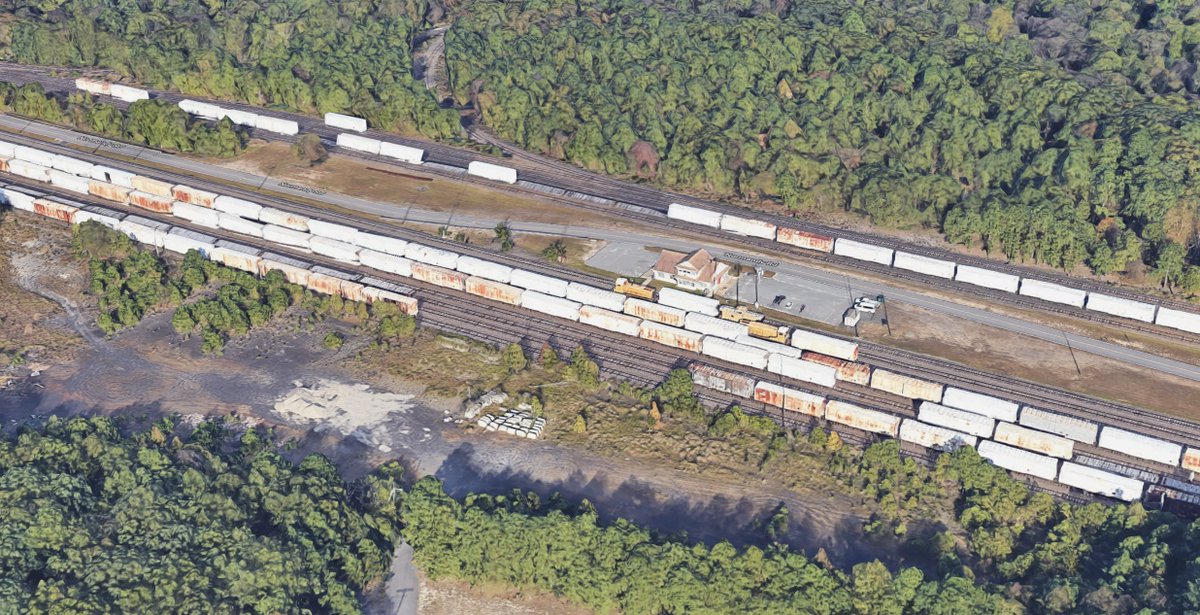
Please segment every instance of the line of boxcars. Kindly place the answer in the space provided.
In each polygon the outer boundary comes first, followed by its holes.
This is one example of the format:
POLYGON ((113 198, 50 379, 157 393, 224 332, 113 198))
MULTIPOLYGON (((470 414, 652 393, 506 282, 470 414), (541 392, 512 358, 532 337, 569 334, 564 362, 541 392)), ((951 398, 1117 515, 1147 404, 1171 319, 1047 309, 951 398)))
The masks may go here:
MULTIPOLYGON (((918 419, 900 417, 767 382, 727 382, 716 387, 716 375, 696 382, 783 408, 942 450, 969 443, 1002 468, 1060 481, 1093 492, 1126 499, 1140 498, 1143 483, 1071 461, 1073 442, 1081 442, 1166 465, 1200 471, 1200 451, 1177 444, 882 369, 859 362, 857 342, 795 328, 783 344, 750 336, 746 325, 720 319, 718 300, 666 288, 650 301, 336 223, 127 172, 28 147, 0 142, 0 170, 51 184, 65 190, 89 194, 281 245, 452 289, 621 334, 635 337, 828 388, 847 381, 918 402, 918 419)), ((9 187, 3 191, 12 206, 69 222, 94 220, 118 229, 138 241, 182 253, 194 248, 229 266, 260 274, 276 268, 294 283, 356 299, 389 299, 415 314, 417 302, 383 280, 355 276, 151 220, 98 207, 65 203, 9 187)))
POLYGON ((911 253, 849 239, 821 235, 777 225, 769 222, 725 214, 702 208, 672 203, 667 211, 669 218, 749 236, 767 239, 805 249, 828 253, 991 289, 1012 293, 1194 333, 1200 333, 1200 314, 1182 311, 1147 303, 1069 287, 1059 284, 911 253))
POLYGON ((1146 481, 1101 469, 1094 457, 1084 456, 1073 461, 1077 442, 1168 466, 1181 467, 1191 472, 1200 471, 1200 450, 1132 432, 974 392, 925 381, 880 369, 871 371, 870 387, 917 400, 917 418, 906 418, 763 381, 696 363, 690 367, 696 384, 808 416, 815 417, 938 450, 951 450, 970 445, 995 465, 1016 472, 1058 482, 1082 490, 1127 501, 1141 499, 1146 481))
MULTIPOLYGON (((1157 325, 1200 334, 1200 314, 1065 286, 1060 284, 930 257, 849 239, 821 235, 781 226, 772 223, 671 202, 667 214, 669 218, 749 236, 763 238, 806 249, 828 253, 991 289, 1030 297, 1157 325)), ((298 134, 298 124, 294 121, 232 109, 192 100, 182 100, 178 106, 188 113, 213 121, 228 116, 234 123, 288 135, 298 134)), ((422 149, 354 134, 340 133, 337 139, 337 146, 395 159, 410 164, 423 164, 425 153, 422 149)), ((131 101, 150 97, 145 90, 88 79, 76 79, 78 89, 131 101)), ((482 161, 470 161, 466 174, 514 185, 518 179, 517 169, 482 161)), ((324 117, 326 125, 362 133, 367 127, 365 119, 328 112, 324 117)))

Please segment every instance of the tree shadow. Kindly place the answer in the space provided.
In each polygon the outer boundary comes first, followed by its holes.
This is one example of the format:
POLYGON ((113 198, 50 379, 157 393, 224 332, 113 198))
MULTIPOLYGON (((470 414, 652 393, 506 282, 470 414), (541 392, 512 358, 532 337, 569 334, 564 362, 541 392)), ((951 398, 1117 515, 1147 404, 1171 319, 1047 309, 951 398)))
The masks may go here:
MULTIPOLYGON (((503 495, 516 490, 535 493, 545 502, 556 494, 573 505, 587 499, 595 508, 602 524, 610 524, 618 518, 624 518, 665 537, 677 538, 687 543, 711 546, 724 540, 740 548, 751 546, 766 547, 771 543, 764 526, 781 503, 766 497, 756 499, 720 495, 684 495, 663 492, 659 486, 631 476, 622 478, 601 472, 591 477, 577 469, 561 480, 538 479, 528 470, 509 468, 497 471, 486 468, 476 460, 474 446, 464 442, 449 455, 434 474, 448 494, 459 499, 471 493, 503 495)), ((833 523, 832 534, 828 520, 818 519, 813 512, 795 507, 789 516, 788 530, 777 538, 783 544, 812 556, 822 548, 833 566, 847 568, 858 562, 881 559, 887 562, 900 559, 897 542, 873 538, 864 534, 859 518, 847 517, 833 523)))

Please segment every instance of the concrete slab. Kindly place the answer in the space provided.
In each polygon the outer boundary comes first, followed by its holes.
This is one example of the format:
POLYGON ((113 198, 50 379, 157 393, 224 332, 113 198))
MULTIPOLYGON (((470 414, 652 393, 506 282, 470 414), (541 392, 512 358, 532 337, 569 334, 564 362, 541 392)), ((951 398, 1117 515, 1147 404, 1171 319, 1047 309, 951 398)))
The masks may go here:
MULTIPOLYGON (((780 272, 763 278, 757 283, 757 300, 761 307, 824 323, 839 325, 842 321, 842 314, 851 302, 846 289, 817 283, 780 272), (785 297, 778 305, 773 303, 775 297, 781 295, 785 297)), ((733 299, 737 297, 742 304, 754 304, 756 300, 755 275, 743 269, 743 274, 739 279, 737 293, 731 287, 725 294, 726 298, 733 299)))
POLYGON ((585 261, 590 266, 627 276, 640 277, 644 274, 657 262, 658 253, 648 251, 640 244, 620 242, 610 242, 585 261))

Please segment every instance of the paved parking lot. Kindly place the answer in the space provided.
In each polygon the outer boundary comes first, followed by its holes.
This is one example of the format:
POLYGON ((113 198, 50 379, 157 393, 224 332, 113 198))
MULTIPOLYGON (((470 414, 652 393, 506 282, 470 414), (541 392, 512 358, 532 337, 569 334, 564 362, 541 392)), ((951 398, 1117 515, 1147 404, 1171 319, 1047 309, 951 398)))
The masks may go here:
POLYGON ((590 266, 625 276, 639 277, 646 273, 657 261, 659 253, 646 250, 641 244, 614 242, 610 242, 587 259, 586 263, 590 266))
MULTIPOLYGON (((852 301, 846 287, 819 280, 810 279, 792 273, 774 272, 767 267, 763 278, 757 283, 757 297, 763 308, 767 308, 820 322, 836 325, 842 323, 842 314, 852 301), (786 297, 777 305, 771 305, 777 294, 786 297), (785 306, 790 301, 791 307, 785 306)), ((648 251, 638 244, 613 242, 607 245, 586 261, 589 266, 628 276, 643 276, 656 261, 659 253, 648 251)), ((753 267, 743 266, 736 291, 732 286, 722 295, 729 299, 738 299, 741 303, 753 305, 756 301, 755 276, 753 267)), ((856 297, 867 293, 859 289, 852 289, 856 297)))

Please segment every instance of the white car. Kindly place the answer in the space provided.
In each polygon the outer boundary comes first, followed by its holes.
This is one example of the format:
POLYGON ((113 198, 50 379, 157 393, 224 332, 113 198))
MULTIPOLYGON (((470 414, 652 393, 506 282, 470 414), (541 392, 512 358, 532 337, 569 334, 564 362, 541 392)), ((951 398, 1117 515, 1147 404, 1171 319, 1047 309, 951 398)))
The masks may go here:
POLYGON ((855 301, 854 307, 859 311, 865 313, 874 314, 881 304, 878 301, 865 297, 861 297, 855 301))

